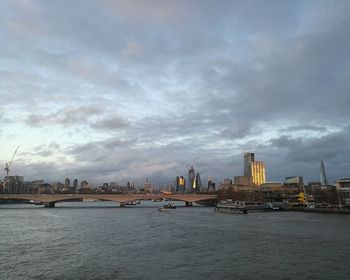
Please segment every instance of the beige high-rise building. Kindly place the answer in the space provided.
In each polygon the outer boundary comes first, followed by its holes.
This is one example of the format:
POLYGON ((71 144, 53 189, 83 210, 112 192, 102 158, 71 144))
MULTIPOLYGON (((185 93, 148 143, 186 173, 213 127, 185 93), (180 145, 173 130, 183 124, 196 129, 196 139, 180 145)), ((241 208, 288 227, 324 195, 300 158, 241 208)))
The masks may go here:
POLYGON ((253 184, 257 186, 259 186, 264 183, 266 182, 265 171, 265 167, 263 162, 261 161, 254 161, 252 162, 251 163, 251 175, 253 180, 253 184))

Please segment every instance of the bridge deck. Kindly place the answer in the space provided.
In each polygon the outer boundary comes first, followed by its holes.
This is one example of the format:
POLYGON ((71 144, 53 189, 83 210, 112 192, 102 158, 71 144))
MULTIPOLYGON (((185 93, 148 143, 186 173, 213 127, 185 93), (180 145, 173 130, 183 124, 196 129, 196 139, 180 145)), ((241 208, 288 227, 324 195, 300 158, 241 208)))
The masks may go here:
POLYGON ((123 195, 119 194, 118 195, 110 194, 0 194, 0 200, 25 200, 30 201, 30 200, 43 202, 44 203, 52 203, 60 201, 65 201, 83 199, 95 199, 105 201, 113 201, 117 202, 122 203, 139 200, 165 199, 177 201, 183 201, 189 203, 216 199, 218 198, 216 194, 127 194, 123 195))

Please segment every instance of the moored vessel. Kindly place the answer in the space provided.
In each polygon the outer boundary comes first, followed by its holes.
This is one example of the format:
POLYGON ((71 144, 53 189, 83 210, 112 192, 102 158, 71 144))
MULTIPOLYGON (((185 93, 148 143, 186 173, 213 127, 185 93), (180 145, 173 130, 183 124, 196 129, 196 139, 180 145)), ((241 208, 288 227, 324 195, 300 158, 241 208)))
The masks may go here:
POLYGON ((244 201, 225 201, 218 203, 216 207, 214 209, 215 212, 223 213, 242 214, 247 214, 248 212, 244 201))

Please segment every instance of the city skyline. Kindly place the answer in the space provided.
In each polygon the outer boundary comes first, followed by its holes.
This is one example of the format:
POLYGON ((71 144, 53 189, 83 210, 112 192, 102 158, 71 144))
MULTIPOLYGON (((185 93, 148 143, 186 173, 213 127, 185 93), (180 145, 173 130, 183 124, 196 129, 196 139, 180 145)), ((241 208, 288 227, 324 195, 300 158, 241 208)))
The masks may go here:
POLYGON ((11 158, 17 146, 21 146, 11 167, 10 175, 22 175, 26 180, 43 179, 49 181, 62 181, 66 178, 85 180, 93 183, 134 181, 141 185, 147 177, 155 185, 171 183, 178 174, 187 177, 188 168, 193 165, 203 179, 212 176, 215 182, 243 174, 243 153, 252 152, 265 164, 267 181, 281 181, 288 176, 303 176, 305 181, 319 181, 320 160, 324 161, 328 182, 333 183, 337 178, 349 176, 350 164, 350 111, 349 77, 350 69, 350 2, 343 1, 175 1, 87 1, 83 3, 67 1, 1 1, 0 7, 0 54, 2 61, 0 68, 0 162, 3 178, 5 165, 11 158))

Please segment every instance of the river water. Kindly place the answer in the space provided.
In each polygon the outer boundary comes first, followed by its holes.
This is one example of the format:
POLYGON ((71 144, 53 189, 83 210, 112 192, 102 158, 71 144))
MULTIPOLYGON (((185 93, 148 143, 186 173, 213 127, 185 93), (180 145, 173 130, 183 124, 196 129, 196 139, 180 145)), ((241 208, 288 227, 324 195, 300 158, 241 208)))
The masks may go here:
POLYGON ((211 207, 179 207, 160 213, 157 209, 161 204, 150 202, 143 202, 135 207, 118 208, 114 202, 66 202, 57 204, 55 208, 44 208, 32 205, 0 205, 0 279, 176 279, 326 279, 350 279, 350 216, 346 215, 290 212, 252 213, 247 215, 214 213, 211 207))

